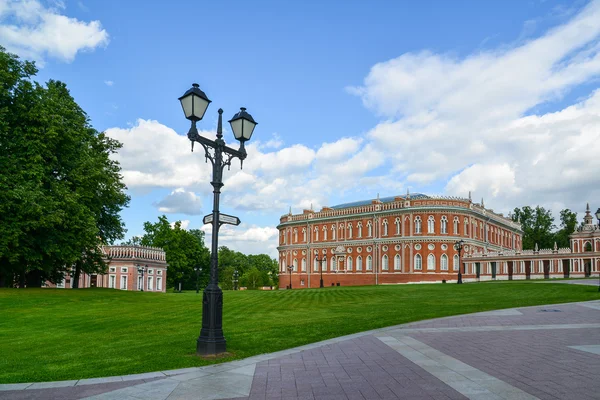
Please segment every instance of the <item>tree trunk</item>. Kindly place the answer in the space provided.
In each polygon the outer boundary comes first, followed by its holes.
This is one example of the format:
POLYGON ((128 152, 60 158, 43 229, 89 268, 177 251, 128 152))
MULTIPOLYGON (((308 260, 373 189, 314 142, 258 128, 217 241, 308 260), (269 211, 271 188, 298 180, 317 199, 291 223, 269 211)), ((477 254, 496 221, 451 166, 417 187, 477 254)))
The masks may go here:
POLYGON ((79 288, 79 280, 81 273, 81 269, 79 260, 75 265, 75 272, 74 276, 71 276, 71 288, 75 289, 79 288))
POLYGON ((6 285, 6 279, 5 274, 1 269, 0 272, 0 288, 4 288, 6 285))
POLYGON ((18 287, 22 289, 26 287, 26 276, 25 271, 21 271, 19 275, 18 287))
POLYGON ((28 272, 25 277, 26 277, 26 283, 27 287, 32 288, 32 287, 39 288, 40 288, 42 284, 42 280, 43 276, 42 271, 38 270, 39 269, 35 269, 28 272))

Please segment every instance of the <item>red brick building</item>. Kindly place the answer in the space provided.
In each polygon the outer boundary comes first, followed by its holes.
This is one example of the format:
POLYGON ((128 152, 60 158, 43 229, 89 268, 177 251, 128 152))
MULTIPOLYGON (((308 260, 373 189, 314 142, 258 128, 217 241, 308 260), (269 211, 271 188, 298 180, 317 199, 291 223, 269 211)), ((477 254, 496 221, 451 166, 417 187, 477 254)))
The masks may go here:
MULTIPOLYGON (((458 252, 452 247, 456 241, 462 239, 466 242, 463 253, 468 254, 505 250, 522 251, 522 232, 519 224, 504 216, 484 207, 483 201, 479 204, 472 202, 471 198, 439 197, 407 193, 407 195, 356 202, 330 207, 324 207, 321 211, 304 210, 302 214, 282 216, 278 225, 279 241, 280 287, 284 288, 291 283, 293 288, 319 287, 321 272, 325 286, 338 285, 364 285, 456 280, 459 266, 458 252), (292 273, 288 271, 287 266, 292 266, 292 273), (314 259, 327 259, 321 263, 314 259)), ((477 280, 476 270, 467 270, 463 280, 477 280)))
MULTIPOLYGON (((108 270, 106 274, 81 274, 79 282, 79 288, 94 287, 103 287, 134 291, 139 290, 161 292, 166 292, 167 266, 165 252, 160 248, 141 246, 103 246, 102 249, 108 262, 108 270), (143 280, 138 270, 138 266, 144 268, 143 280)), ((55 285, 47 283, 46 287, 69 288, 73 287, 71 276, 67 275, 63 281, 55 285)))

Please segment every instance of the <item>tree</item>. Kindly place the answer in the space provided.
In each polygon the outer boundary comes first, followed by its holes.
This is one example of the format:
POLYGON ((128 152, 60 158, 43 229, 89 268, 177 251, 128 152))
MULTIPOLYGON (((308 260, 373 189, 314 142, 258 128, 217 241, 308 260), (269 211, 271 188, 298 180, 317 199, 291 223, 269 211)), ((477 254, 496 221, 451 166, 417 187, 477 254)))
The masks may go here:
POLYGON ((0 48, 0 287, 17 281, 20 286, 40 286, 44 280, 59 281, 74 265, 77 275, 82 272, 99 272, 105 269, 99 247, 123 236, 125 229, 118 212, 130 202, 120 177, 120 165, 109 157, 120 148, 120 144, 93 129, 87 116, 71 96, 64 83, 50 80, 45 87, 32 80, 37 72, 34 63, 22 60, 0 48))
POLYGON ((569 235, 573 233, 577 225, 577 214, 573 212, 568 209, 563 209, 560 213, 561 229, 555 233, 555 240, 559 248, 570 247, 570 242, 569 235))
POLYGON ((140 245, 160 247, 165 251, 166 259, 168 265, 167 282, 167 287, 178 287, 181 282, 183 289, 195 289, 196 281, 196 274, 194 267, 198 265, 202 268, 201 281, 207 282, 209 271, 209 253, 204 244, 204 232, 197 230, 193 230, 187 231, 181 227, 181 221, 177 221, 173 224, 169 223, 167 217, 162 215, 156 223, 145 222, 144 227, 145 233, 141 239, 140 245))
POLYGON ((520 209, 516 208, 511 216, 514 221, 520 221, 524 234, 522 244, 523 249, 534 249, 536 244, 541 248, 552 248, 554 241, 554 235, 552 231, 555 227, 551 211, 539 206, 534 209, 529 206, 525 206, 520 209))

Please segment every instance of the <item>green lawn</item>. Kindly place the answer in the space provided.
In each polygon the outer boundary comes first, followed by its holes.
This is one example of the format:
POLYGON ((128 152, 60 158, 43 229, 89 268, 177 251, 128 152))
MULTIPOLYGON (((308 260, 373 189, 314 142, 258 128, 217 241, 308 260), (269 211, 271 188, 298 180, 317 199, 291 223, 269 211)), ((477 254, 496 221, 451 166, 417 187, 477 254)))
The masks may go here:
MULTIPOLYGON (((211 363, 194 355, 201 318, 201 296, 194 293, 168 294, 129 292, 107 289, 66 290, 62 289, 0 289, 0 383, 8 383, 76 379, 136 373, 205 365, 211 363)), ((285 291, 228 291, 224 293, 224 331, 232 357, 223 361, 275 351, 361 331, 419 320, 452 315, 513 307, 600 299, 597 287, 590 286, 512 281, 500 283, 415 285, 348 287, 285 291)))

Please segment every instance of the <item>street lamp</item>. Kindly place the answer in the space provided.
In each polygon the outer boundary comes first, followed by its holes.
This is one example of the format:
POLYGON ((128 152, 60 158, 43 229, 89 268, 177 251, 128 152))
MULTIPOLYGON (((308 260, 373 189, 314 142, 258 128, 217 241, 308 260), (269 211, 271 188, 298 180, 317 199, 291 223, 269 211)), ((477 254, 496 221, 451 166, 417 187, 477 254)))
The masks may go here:
POLYGON ((222 223, 219 219, 219 202, 220 192, 223 185, 222 176, 225 166, 230 167, 232 159, 239 158, 242 164, 247 155, 244 145, 246 141, 250 139, 257 124, 244 107, 229 120, 235 139, 240 142, 240 148, 236 150, 225 145, 222 133, 222 109, 218 109, 218 120, 216 141, 200 136, 195 124, 202 119, 211 101, 201 89, 195 84, 179 98, 186 118, 191 121, 191 127, 188 133, 188 137, 192 144, 192 152, 195 141, 204 147, 206 160, 210 160, 212 165, 213 206, 212 215, 212 236, 210 270, 210 281, 203 293, 203 304, 202 327, 197 343, 197 355, 213 355, 226 352, 226 341, 223 335, 222 324, 222 314, 223 302, 222 291, 218 285, 218 236, 219 228, 222 223))
POLYGON ((194 269, 196 273, 196 294, 200 293, 199 292, 199 277, 201 270, 202 272, 202 267, 199 265, 195 265, 194 269))
POLYGON ((234 290, 238 290, 238 285, 237 287, 238 281, 238 279, 239 275, 237 270, 234 270, 233 277, 234 290))
POLYGON ((457 284, 462 284, 461 264, 462 252, 463 248, 465 244, 464 240, 460 240, 454 243, 454 249, 459 252, 458 253, 459 257, 458 274, 457 284))
MULTIPOLYGON (((598 221, 598 225, 600 229, 600 209, 599 207, 595 214, 596 217, 598 221)), ((599 272, 599 285, 598 290, 600 293, 600 269, 599 272)))
POLYGON ((322 273, 323 269, 322 266, 325 261, 326 264, 326 255, 322 255, 324 256, 320 259, 318 258, 318 254, 315 258, 315 262, 316 260, 319 264, 320 272, 320 288, 323 288, 324 286, 323 282, 322 273))
POLYGON ((290 277, 289 280, 289 288, 291 291, 292 287, 292 272, 293 268, 292 266, 288 266, 287 268, 289 272, 290 277))
POLYGON ((141 287, 140 289, 143 293, 144 289, 144 275, 146 271, 147 267, 147 264, 146 266, 142 266, 138 264, 137 265, 137 270, 140 275, 141 273, 141 287))

